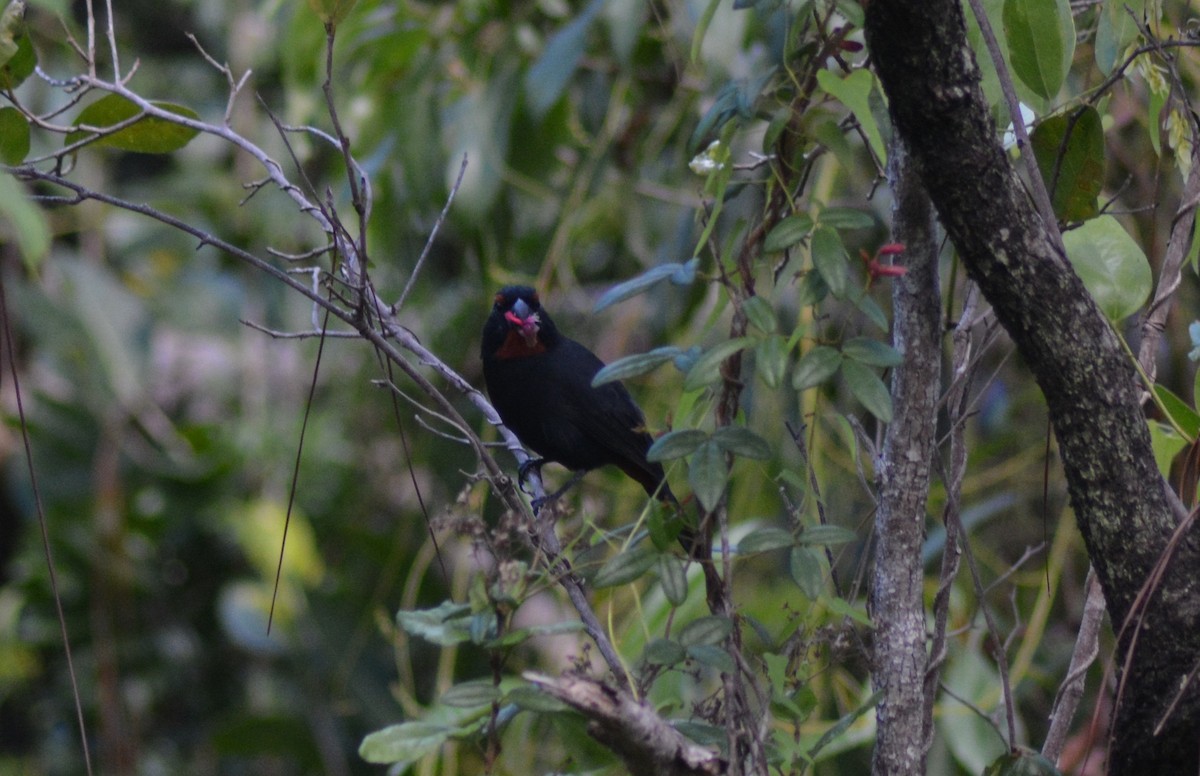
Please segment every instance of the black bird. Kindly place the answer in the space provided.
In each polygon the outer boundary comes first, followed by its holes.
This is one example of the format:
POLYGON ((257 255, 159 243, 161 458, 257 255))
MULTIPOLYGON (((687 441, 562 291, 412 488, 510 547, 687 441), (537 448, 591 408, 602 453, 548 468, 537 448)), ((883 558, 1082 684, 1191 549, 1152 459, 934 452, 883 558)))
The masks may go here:
POLYGON ((611 463, 637 482, 652 496, 672 504, 678 503, 667 484, 661 464, 647 460, 646 453, 653 440, 645 429, 645 417, 623 385, 615 381, 593 388, 592 379, 605 364, 582 344, 562 335, 541 306, 536 290, 523 286, 506 286, 495 295, 493 308, 484 326, 481 353, 484 377, 490 399, 505 425, 527 446, 541 457, 520 468, 519 481, 531 469, 554 461, 576 473, 570 482, 547 500, 558 497, 589 471, 611 463))

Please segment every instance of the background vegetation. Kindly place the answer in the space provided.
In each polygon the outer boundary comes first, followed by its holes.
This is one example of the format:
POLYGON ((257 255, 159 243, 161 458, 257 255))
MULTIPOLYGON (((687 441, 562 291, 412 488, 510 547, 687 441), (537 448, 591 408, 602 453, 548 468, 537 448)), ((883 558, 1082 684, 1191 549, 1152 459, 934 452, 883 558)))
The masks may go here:
MULTIPOLYGON (((507 521, 474 456, 403 377, 394 381, 414 402, 393 403, 377 353, 359 340, 273 337, 314 328, 314 304, 258 270, 179 231, 105 203, 39 202, 52 241, 42 256, 20 204, 9 205, 3 272, 6 323, 0 536, 0 773, 80 773, 75 702, 35 503, 40 499, 95 768, 104 773, 367 773, 381 770, 359 755, 429 773, 606 772, 619 762, 585 735, 582 718, 513 694, 523 670, 555 675, 578 662, 604 663, 575 630, 497 647, 480 613, 513 612, 499 632, 574 622, 575 614, 534 560, 507 579, 494 558, 529 558, 473 541, 507 521), (397 623, 396 610, 433 609, 448 600, 468 604, 458 625, 397 623), (295 495, 271 633, 265 628, 292 487, 295 495)), ((888 366, 889 279, 861 260, 889 241, 890 201, 882 170, 890 135, 879 89, 863 65, 860 9, 851 2, 361 2, 337 26, 332 87, 342 129, 374 195, 365 237, 374 285, 390 301, 416 278, 397 320, 454 370, 481 387, 477 336, 498 285, 535 283, 559 325, 608 361, 668 345, 680 348, 653 370, 632 369, 629 383, 653 429, 713 429, 724 355, 744 353, 738 424, 756 435, 735 459, 725 504, 736 557, 733 597, 765 712, 766 757, 779 772, 865 773, 873 740, 865 578, 873 549, 874 451, 892 407, 880 393, 888 366), (466 174, 418 275, 414 270, 467 154, 466 174), (740 278, 737 254, 756 228, 761 251, 740 278), (638 295, 612 290, 639 276, 638 295)), ((950 588, 949 647, 929 772, 978 773, 1006 749, 995 651, 1005 649, 1016 703, 1017 740, 1038 748, 1075 642, 1087 563, 1065 496, 1040 395, 998 328, 984 316, 970 332, 979 356, 970 395, 962 517, 987 590, 982 602, 966 574, 950 588), (985 600, 998 624, 999 644, 979 614, 985 600)), ((1012 1, 988 2, 1024 101, 1043 123, 1088 104, 1095 119, 1059 218, 1075 224, 1109 212, 1157 270, 1192 156, 1196 59, 1188 50, 1131 57, 1137 46, 1188 33, 1188 3, 1151 4, 1144 29, 1114 3, 1054 3, 1049 26, 1012 1)), ((180 104, 262 146, 317 203, 332 202, 355 224, 342 154, 310 133, 280 133, 272 120, 334 132, 325 99, 326 30, 307 3, 122 2, 112 18, 120 69, 138 95, 180 104), (244 82, 236 100, 215 60, 244 82)), ((654 551, 615 563, 653 517, 638 486, 608 470, 589 475, 557 524, 611 639, 651 702, 697 743, 722 747, 724 632, 710 620, 698 574, 673 587, 677 567, 654 551)), ((249 252, 301 254, 327 242, 321 228, 228 141, 203 132, 170 155, 92 146, 60 159, 71 181, 164 211, 249 252)), ((87 7, 37 2, 23 26, 41 69, 12 92, 16 106, 69 130, 98 92, 75 104, 62 82, 87 69, 68 41, 86 42, 87 7)), ((1102 766, 1111 665, 1096 662, 1060 769, 1089 774, 1102 766)), ((1191 404, 1195 273, 1187 273, 1158 355, 1158 382, 1191 404)), ((691 449, 669 469, 676 492, 702 491, 726 478, 691 449)), ((928 600, 936 594, 946 490, 939 481, 929 498, 928 600)), ((28 150, 3 159, 53 168, 66 133, 35 125, 28 150)), ((956 325, 967 287, 949 246, 941 257, 946 325, 956 325)), ((1194 412, 1175 406, 1176 439, 1161 429, 1162 464, 1196 435, 1194 412)), ((1125 315, 1141 307, 1140 280, 1100 268, 1125 315)), ((445 391, 484 439, 499 437, 465 395, 445 391)), ((1000 126, 1009 123, 994 72, 984 68, 1000 126)), ((112 74, 113 55, 99 44, 97 71, 112 74)), ((278 266, 331 266, 322 257, 278 266)), ((62 196, 41 183, 29 193, 62 196)))

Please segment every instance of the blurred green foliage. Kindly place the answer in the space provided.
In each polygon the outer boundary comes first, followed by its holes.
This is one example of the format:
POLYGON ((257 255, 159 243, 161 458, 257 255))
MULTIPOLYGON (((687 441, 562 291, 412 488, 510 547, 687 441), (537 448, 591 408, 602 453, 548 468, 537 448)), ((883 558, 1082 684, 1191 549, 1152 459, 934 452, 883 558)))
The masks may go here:
MULTIPOLYGON (((490 756, 498 773, 613 771, 613 756, 586 736, 584 723, 513 679, 524 667, 557 672, 588 657, 563 600, 521 568, 496 568, 462 533, 503 522, 467 447, 424 426, 437 423, 375 385, 382 372, 368 347, 330 338, 314 379, 316 340, 272 337, 239 321, 287 332, 311 329, 312 307, 277 283, 180 233, 123 211, 90 202, 42 209, 53 244, 33 269, 21 266, 37 249, 5 239, 4 279, 17 365, 38 490, 32 489, 11 375, 0 377, 5 405, 0 513, 0 773, 81 773, 70 682, 34 505, 41 499, 96 766, 104 773, 378 773, 358 752, 428 773, 479 773, 490 756), (271 630, 267 622, 308 392, 316 379, 271 630), (498 696, 507 702, 499 752, 488 752, 478 734, 498 696), (397 609, 446 613, 420 639, 397 609), (515 610, 488 621, 477 612, 502 598, 515 610), (514 629, 529 641, 494 642, 514 629), (439 530, 439 560, 426 521, 439 530)), ((832 52, 809 83, 794 76, 839 24, 850 44, 862 11, 852 2, 643 4, 632 0, 427 3, 362 0, 337 25, 332 88, 344 129, 375 193, 367 240, 376 284, 397 297, 426 242, 465 153, 467 175, 401 318, 434 353, 479 386, 478 333, 497 285, 535 281, 561 327, 609 361, 670 346, 626 373, 654 431, 703 432, 668 464, 671 481, 711 507, 728 490, 732 541, 744 543, 734 595, 773 719, 767 737, 780 770, 798 770, 815 755, 817 773, 864 773, 873 733, 861 579, 870 551, 872 441, 892 411, 883 371, 896 363, 885 341, 890 293, 856 258, 886 242, 889 203, 878 183, 888 129, 879 90, 866 69, 843 78, 837 61, 863 62, 852 45, 832 52), (718 282, 779 185, 755 153, 805 171, 789 213, 777 213, 753 277, 762 303, 748 307, 749 333, 730 341, 731 299, 718 282), (714 431, 710 416, 722 358, 736 351, 746 358, 738 440, 714 431), (813 530, 819 503, 833 527, 797 540, 792 521, 813 530), (828 556, 843 583, 834 594, 828 556)), ((986 351, 973 406, 964 515, 989 582, 1007 574, 989 598, 1008 633, 1023 737, 1036 743, 1070 652, 1086 561, 1055 469, 1044 479, 1045 408, 1002 338, 986 351), (1044 562, 1011 565, 1045 538, 1044 562)), ((229 125, 285 162, 289 175, 349 211, 340 154, 299 132, 280 137, 270 119, 332 131, 324 103, 325 31, 307 2, 120 2, 115 25, 123 68, 139 62, 131 87, 220 124, 230 86, 185 35, 248 82, 228 111, 229 125)), ((650 701, 697 742, 721 744, 711 695, 730 656, 718 648, 728 622, 705 619, 701 579, 646 543, 624 553, 632 524, 657 528, 638 487, 607 471, 589 475, 561 526, 620 652, 647 681, 650 701)), ((72 172, 94 189, 150 204, 253 252, 304 253, 325 238, 278 190, 249 188, 263 173, 229 144, 203 134, 166 157, 86 147, 72 172)), ((1100 106, 1109 158, 1101 201, 1114 196, 1123 229, 1151 256, 1165 243, 1180 179, 1159 139, 1152 72, 1100 106)), ((969 583, 954 587, 947 685, 987 713, 998 708, 998 683, 969 583)), ((940 703, 931 773, 977 772, 999 753, 994 726, 950 698, 940 703)), ((1063 72, 1033 73, 1038 57, 1021 61, 1041 117, 1093 84, 1099 48, 1066 49, 1027 22, 1028 47, 1050 46, 1063 72)), ((52 78, 68 79, 78 66, 62 32, 87 40, 78 8, 38 2, 24 20, 41 69, 52 78)), ((1179 395, 1192 395, 1186 322, 1170 328, 1159 378, 1179 395)), ((23 105, 78 118, 61 90, 30 76, 18 91, 23 105)), ((1107 5, 1074 19, 1076 29, 1101 29, 1106 68, 1116 32, 1107 5)), ((61 148, 62 136, 36 130, 12 162, 61 148)), ((963 283, 945 252, 947 314, 957 314, 963 283)), ((15 205, 0 208, 19 236, 40 234, 15 205)), ((461 396, 458 407, 489 440, 496 435, 461 396)), ((934 569, 940 535, 932 518, 926 559, 934 569)), ((930 496, 931 519, 946 501, 940 483, 930 496)), ((1179 306, 1196 305, 1190 280, 1179 306)))

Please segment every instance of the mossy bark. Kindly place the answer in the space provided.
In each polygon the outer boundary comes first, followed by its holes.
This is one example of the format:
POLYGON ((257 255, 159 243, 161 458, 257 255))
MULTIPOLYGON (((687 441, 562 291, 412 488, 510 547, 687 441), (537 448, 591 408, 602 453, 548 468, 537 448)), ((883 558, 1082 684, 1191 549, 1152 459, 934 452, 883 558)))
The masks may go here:
POLYGON ((979 70, 966 43, 963 9, 958 0, 872 0, 867 7, 867 42, 886 95, 895 127, 909 147, 940 218, 965 265, 1013 339, 1044 393, 1060 449, 1072 504, 1091 559, 1102 583, 1114 627, 1124 634, 1118 646, 1120 664, 1128 664, 1113 730, 1111 773, 1196 773, 1200 748, 1200 698, 1195 679, 1179 694, 1200 659, 1200 544, 1194 529, 1172 548, 1166 571, 1145 604, 1138 598, 1178 525, 1154 462, 1147 427, 1138 402, 1137 377, 1129 356, 1038 217, 998 140, 979 83, 979 70))

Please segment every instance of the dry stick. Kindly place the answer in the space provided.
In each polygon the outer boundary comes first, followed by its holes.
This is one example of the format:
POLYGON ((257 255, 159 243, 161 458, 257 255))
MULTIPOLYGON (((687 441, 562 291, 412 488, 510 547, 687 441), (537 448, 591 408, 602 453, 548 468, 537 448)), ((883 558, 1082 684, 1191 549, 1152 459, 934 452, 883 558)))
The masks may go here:
POLYGON ((943 511, 943 523, 946 531, 938 587, 933 604, 934 625, 923 685, 924 707, 921 747, 926 756, 932 747, 934 733, 933 714, 940 672, 947 659, 947 629, 951 588, 960 568, 961 549, 959 543, 960 535, 959 504, 967 460, 965 434, 966 407, 970 397, 971 377, 979 361, 972 359, 972 330, 976 323, 975 310, 979 297, 978 288, 972 283, 969 287, 953 340, 954 349, 951 385, 947 393, 946 403, 950 429, 948 433, 950 450, 948 472, 937 454, 934 459, 946 491, 947 501, 943 511))
MULTIPOLYGON (((318 347, 298 441, 291 480, 276 572, 274 582, 266 632, 270 635, 281 577, 287 536, 298 487, 299 473, 307 427, 311 412, 326 338, 321 336, 318 347)), ((322 334, 327 327, 329 313, 327 309, 322 327, 322 334)))
POLYGON ((62 603, 44 508, 33 459, 31 444, 16 364, 16 352, 12 337, 12 328, 6 301, 6 289, 2 273, 0 275, 0 323, 4 330, 4 344, 7 351, 28 471, 36 508, 37 516, 52 595, 55 605, 73 697, 86 771, 89 776, 93 774, 87 732, 65 616, 62 603))
MULTIPOLYGON (((1000 631, 985 600, 985 592, 976 562, 969 543, 964 534, 964 540, 961 545, 980 603, 980 609, 984 616, 990 633, 995 643, 995 656, 1000 679, 1005 708, 1007 727, 1007 743, 1010 751, 1015 751, 1016 732, 1015 727, 1015 713, 1011 687, 1008 672, 1007 656, 1004 650, 1004 640, 999 637, 1000 631)), ((953 518, 959 522, 958 531, 964 531, 956 513, 953 518)))
POLYGON ((1050 724, 1040 753, 1056 765, 1062 753, 1074 714, 1083 695, 1087 671, 1099 653, 1098 639, 1105 611, 1105 600, 1094 570, 1089 569, 1086 584, 1086 596, 1080 629, 1072 654, 1067 674, 1057 693, 1048 719, 1050 724))

